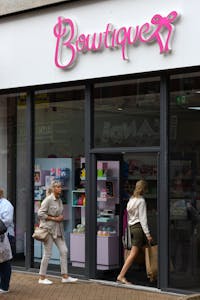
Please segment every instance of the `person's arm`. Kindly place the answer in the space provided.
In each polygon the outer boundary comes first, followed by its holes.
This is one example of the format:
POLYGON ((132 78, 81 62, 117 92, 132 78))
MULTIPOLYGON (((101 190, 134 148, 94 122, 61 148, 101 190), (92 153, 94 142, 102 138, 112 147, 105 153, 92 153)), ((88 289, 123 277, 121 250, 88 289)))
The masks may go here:
POLYGON ((48 216, 48 210, 49 202, 48 198, 45 198, 42 202, 40 207, 38 211, 38 218, 42 220, 47 220, 48 216))
POLYGON ((63 215, 56 216, 52 216, 48 215, 46 219, 47 220, 55 221, 56 222, 60 222, 64 220, 64 219, 63 215))
POLYGON ((147 219, 147 213, 146 204, 144 199, 142 199, 140 204, 139 207, 139 219, 143 230, 149 242, 153 241, 152 240, 148 226, 147 219))

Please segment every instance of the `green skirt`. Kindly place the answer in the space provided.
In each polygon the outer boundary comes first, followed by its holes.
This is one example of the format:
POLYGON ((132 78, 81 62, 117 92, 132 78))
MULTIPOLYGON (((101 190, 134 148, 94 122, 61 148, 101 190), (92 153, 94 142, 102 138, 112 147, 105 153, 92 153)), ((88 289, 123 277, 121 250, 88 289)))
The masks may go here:
POLYGON ((131 242, 132 246, 142 247, 146 245, 147 243, 147 239, 145 234, 144 233, 140 223, 136 223, 136 224, 130 226, 131 238, 131 242))

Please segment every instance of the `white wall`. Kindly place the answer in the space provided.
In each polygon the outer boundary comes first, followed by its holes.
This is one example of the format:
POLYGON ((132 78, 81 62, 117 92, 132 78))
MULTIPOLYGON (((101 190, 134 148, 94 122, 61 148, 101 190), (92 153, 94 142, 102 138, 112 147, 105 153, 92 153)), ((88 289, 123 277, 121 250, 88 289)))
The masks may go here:
POLYGON ((199 22, 200 1, 196 0, 185 1, 181 0, 166 1, 154 0, 149 1, 139 0, 100 0, 96 1, 66 3, 58 7, 49 8, 17 16, 8 17, 0 20, 0 89, 41 84, 73 81, 75 80, 109 76, 121 74, 129 74, 157 70, 176 68, 199 65, 200 44, 198 41, 200 31, 199 22), (79 33, 86 33, 101 32, 105 31, 106 24, 110 23, 114 24, 116 28, 140 25, 150 21, 153 16, 158 13, 166 17, 173 9, 181 14, 181 18, 176 24, 176 29, 172 45, 172 53, 168 55, 161 55, 157 43, 150 45, 142 44, 137 47, 129 47, 128 51, 129 57, 129 61, 122 60, 121 55, 121 49, 113 50, 107 49, 100 53, 92 53, 80 54, 77 64, 70 70, 61 70, 57 68, 54 63, 54 56, 56 40, 53 34, 53 28, 57 21, 57 16, 62 16, 75 19, 79 29, 79 33))
MULTIPOLYGON (((4 15, 13 13, 26 10, 43 6, 56 3, 63 2, 65 1, 63 0, 23 0, 0 0, 0 5, 1 9, 0 11, 0 15, 4 15)), ((68 0, 64 0, 66 1, 68 0)))

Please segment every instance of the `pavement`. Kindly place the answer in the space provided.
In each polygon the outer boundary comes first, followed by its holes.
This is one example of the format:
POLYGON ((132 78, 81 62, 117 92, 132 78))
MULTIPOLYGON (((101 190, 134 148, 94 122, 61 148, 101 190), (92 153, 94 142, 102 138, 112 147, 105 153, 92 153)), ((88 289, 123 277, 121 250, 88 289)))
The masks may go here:
POLYGON ((38 284, 38 274, 18 271, 13 271, 11 279, 10 289, 9 293, 4 294, 0 294, 0 300, 8 299, 11 300, 15 299, 22 300, 49 300, 53 299, 58 300, 125 300, 200 300, 200 294, 185 295, 162 292, 158 289, 132 285, 124 285, 112 282, 89 280, 79 280, 75 283, 61 283, 60 277, 56 276, 49 276, 47 277, 53 281, 53 285, 46 285, 38 284))

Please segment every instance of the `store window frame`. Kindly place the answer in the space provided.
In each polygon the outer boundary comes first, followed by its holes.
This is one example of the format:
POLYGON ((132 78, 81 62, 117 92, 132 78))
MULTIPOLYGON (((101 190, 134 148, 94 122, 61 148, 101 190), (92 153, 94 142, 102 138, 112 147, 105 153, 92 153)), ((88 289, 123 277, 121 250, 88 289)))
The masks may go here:
MULTIPOLYGON (((90 119, 89 130, 90 143, 87 144, 90 146, 88 157, 89 167, 88 174, 89 176, 88 181, 92 187, 95 187, 95 174, 91 175, 91 169, 95 170, 95 158, 97 154, 103 154, 127 152, 135 153, 144 152, 155 152, 160 153, 158 185, 158 199, 161 199, 160 191, 162 191, 162 201, 158 201, 158 227, 159 261, 163 261, 159 265, 159 275, 157 287, 165 290, 168 286, 168 214, 168 189, 167 187, 168 173, 168 104, 169 94, 168 75, 163 72, 160 76, 160 146, 156 147, 131 147, 109 148, 92 148, 94 139, 93 129, 94 127, 94 118, 90 119)), ((96 278, 96 259, 97 261, 96 252, 96 226, 90 226, 87 224, 87 246, 86 250, 89 250, 88 255, 88 260, 90 256, 90 265, 88 271, 88 277, 92 278, 96 278), (88 248, 90 244, 94 245, 90 251, 88 248)), ((91 115, 94 116, 94 102, 93 93, 92 93, 94 85, 89 85, 90 93, 90 97, 92 104, 90 102, 91 115)), ((89 189, 88 185, 88 197, 91 199, 95 199, 96 193, 95 188, 89 189)), ((92 216, 88 223, 96 224, 96 217, 93 213, 92 216)), ((96 211, 93 202, 88 209, 88 218, 90 211, 96 211)), ((152 75, 149 73, 148 77, 152 75)))
MULTIPOLYGON (((159 190, 166 191, 166 181, 167 175, 166 164, 162 164, 162 160, 166 162, 167 153, 166 149, 167 141, 167 116, 168 112, 167 107, 167 83, 166 85, 167 78, 164 73, 160 78, 160 116, 161 114, 160 123, 160 146, 148 147, 133 147, 111 148, 93 148, 94 132, 93 130, 94 126, 94 101, 93 94, 94 82, 87 82, 85 86, 85 146, 86 170, 88 178, 86 186, 86 193, 87 197, 92 199, 95 195, 95 174, 91 172, 94 170, 96 155, 105 153, 107 154, 111 153, 132 152, 153 152, 160 153, 160 163, 159 161, 160 168, 159 172, 160 174, 158 184, 158 196, 159 194, 159 190)), ((85 278, 96 278, 96 227, 92 225, 96 223, 96 215, 90 212, 94 212, 96 208, 94 202, 90 200, 86 208, 86 255, 85 278)), ((158 239, 160 248, 159 257, 162 261, 159 272, 161 275, 158 281, 158 288, 164 289, 168 287, 168 274, 166 249, 169 247, 164 245, 169 244, 166 233, 168 229, 167 227, 166 204, 168 201, 167 191, 162 199, 162 203, 158 203, 159 210, 162 212, 162 217, 159 212, 158 223, 158 228, 160 227, 158 234, 158 239), (166 236, 164 240, 160 237, 166 236)), ((28 124, 27 128, 30 138, 27 142, 27 146, 29 150, 29 165, 33 167, 27 169, 33 170, 34 144, 33 138, 34 134, 34 127, 33 129, 34 122, 33 95, 30 91, 29 96, 29 104, 27 108, 27 116, 28 124)), ((31 229, 27 240, 26 251, 30 253, 30 250, 33 246, 33 242, 31 236, 31 229)), ((26 258, 26 269, 31 269, 33 256, 31 256, 26 258)), ((30 171, 29 177, 33 188, 33 172, 34 171, 30 171)), ((30 190, 30 197, 33 198, 33 190, 30 190)), ((29 211, 33 212, 33 208, 29 206, 29 211)))
MULTIPOLYGON (((32 94, 31 90, 28 90, 24 88, 20 88, 22 89, 17 89, 1 90, 0 95, 6 95, 8 96, 14 94, 22 93, 26 93, 26 97, 25 120, 25 136, 28 137, 25 141, 25 149, 26 157, 23 158, 26 160, 27 167, 26 170, 26 174, 23 176, 27 179, 24 183, 24 188, 26 191, 26 197, 31 201, 27 201, 25 222, 26 224, 26 233, 24 246, 24 250, 25 260, 23 266, 13 264, 13 268, 17 270, 24 270, 24 269, 28 270, 31 268, 32 260, 31 254, 32 236, 32 223, 29 221, 32 220, 32 216, 33 208, 31 199, 33 194, 32 185, 33 178, 32 177, 33 143, 33 119, 34 121, 33 115, 32 94)), ((12 189, 12 193, 16 190, 16 172, 15 167, 17 162, 13 160, 16 154, 17 153, 13 152, 9 154, 12 155, 11 160, 14 165, 10 165, 10 168, 14 168, 13 174, 14 174, 10 183, 13 187, 12 189)), ((16 207, 17 203, 15 194, 12 198, 12 194, 10 194, 12 203, 15 209, 14 214, 16 217, 16 207)), ((16 130, 14 134, 17 134, 16 130)), ((16 226, 16 222, 14 225, 16 226)), ((9 132, 6 133, 9 134, 9 132)))
MULTIPOLYGON (((189 77, 194 78, 190 75, 192 74, 199 73, 199 71, 200 69, 198 65, 197 67, 193 67, 185 69, 173 70, 169 74, 169 79, 172 80, 173 80, 172 76, 174 76, 181 75, 181 79, 183 79, 183 80, 189 76, 189 77)), ((186 160, 191 158, 193 154, 189 152, 189 156, 184 154, 185 156, 184 158, 178 156, 178 158, 175 151, 173 156, 171 151, 170 138, 169 136, 169 146, 168 165, 170 167, 171 160, 176 159, 181 160, 186 158, 186 160)), ((168 288, 165 290, 167 291, 180 293, 188 295, 187 294, 195 293, 195 290, 193 291, 189 289, 179 288, 174 287, 170 287, 170 279, 169 281, 168 288)), ((170 110, 171 101, 171 97, 170 93, 174 90, 171 90, 169 87, 169 113, 173 112, 172 111, 172 109, 170 110)), ((169 208, 171 204, 171 197, 169 192, 169 208)), ((171 243, 170 238, 171 238, 169 234, 169 244, 171 243)), ((170 171, 169 173, 169 180, 170 178, 170 171)), ((169 116, 169 122, 170 120, 170 114, 169 116)), ((170 122, 169 124, 169 129, 170 127, 170 122)), ((191 288, 195 288, 194 286, 191 288)), ((169 275, 170 277, 170 272, 169 275)), ((183 152, 184 153, 184 149, 183 152)))
MULTIPOLYGON (((34 155, 33 162, 34 160, 32 177, 34 178, 34 170, 36 163, 35 158, 36 160, 37 141, 35 136, 36 132, 36 128, 35 128, 37 120, 36 119, 37 102, 36 96, 44 91, 48 94, 49 93, 65 93, 67 99, 66 102, 69 100, 69 104, 72 99, 74 105, 78 99, 79 98, 74 99, 70 93, 70 97, 67 97, 70 92, 74 93, 74 96, 78 96, 77 95, 76 90, 86 92, 85 83, 81 82, 79 83, 58 84, 47 86, 42 86, 38 88, 33 90, 33 96, 34 124, 34 128, 35 134, 32 136, 34 137, 33 144, 34 151, 34 155)), ((70 263, 68 267, 69 274, 75 273, 79 274, 79 277, 85 277, 85 267, 73 266, 73 263, 70 252, 72 248, 70 245, 70 236, 68 241, 67 239, 67 246, 69 255, 68 258, 68 263, 70 257, 70 263), (77 268, 78 271, 74 270, 77 268)), ((59 265, 49 262, 49 273, 56 275, 60 274, 59 265)), ((33 242, 33 253, 32 255, 31 266, 33 269, 37 269, 40 262, 36 261, 34 255, 34 241, 32 238, 33 242)), ((70 220, 74 227, 74 218, 75 212, 70 212, 69 214, 71 218, 70 220)), ((85 101, 83 103, 83 114, 85 119, 85 102, 86 96, 85 96, 79 100, 85 101)), ((75 181, 74 178, 70 178, 71 182, 71 191, 70 195, 75 191, 72 187, 75 181)), ((73 169, 75 171, 75 163, 73 160, 72 164, 72 168, 70 165, 71 170, 73 169)), ((54 248, 52 251, 52 261, 54 259, 58 260, 58 257, 55 258, 55 255, 53 254, 54 248)), ((72 227, 68 232, 69 233, 74 232, 72 227)), ((70 190, 68 185, 67 191, 68 196, 70 190)), ((34 224, 32 224, 32 233, 34 229, 34 224)), ((63 191, 66 192, 65 187, 64 185, 63 191)), ((85 134, 85 127, 82 133, 85 134)), ((41 168, 42 163, 43 162, 39 163, 41 168)), ((72 211, 74 207, 72 202, 72 211)), ((39 155, 39 159, 43 156, 39 155)), ((33 193, 33 200, 34 198, 34 191, 33 193)), ((88 143, 84 143, 84 146, 88 143)), ((72 174, 76 175, 75 173, 71 173, 72 174)), ((56 255, 59 256, 58 252, 56 255)), ((67 197, 66 194, 65 192, 65 196, 67 197)), ((34 215, 34 208, 33 213, 34 215)), ((76 120, 76 118, 73 119, 76 120)), ((34 181, 33 184, 34 187, 34 181)), ((85 135, 84 138, 85 140, 85 135)), ((54 246, 56 249, 55 245, 54 246)))
MULTIPOLYGON (((34 94, 31 90, 27 96, 27 116, 26 120, 27 120, 26 128, 27 132, 27 145, 27 151, 28 155, 27 160, 27 181, 28 199, 33 199, 34 195, 34 94)), ((26 269, 30 269, 32 267, 33 263, 34 244, 33 243, 32 234, 34 226, 33 211, 34 213, 34 203, 33 201, 29 201, 27 206, 26 223, 27 228, 26 243, 26 248, 25 267, 26 269)))
MULTIPOLYGON (((158 202, 159 215, 158 219, 159 235, 159 258, 161 262, 159 271, 160 275, 158 285, 161 290, 175 293, 178 292, 187 294, 189 291, 169 288, 168 281, 169 272, 168 261, 169 246, 168 225, 168 211, 169 207, 168 186, 168 167, 169 163, 168 142, 168 132, 169 112, 168 108, 169 100, 169 81, 170 75, 175 74, 195 72, 200 67, 193 67, 176 70, 163 71, 162 73, 146 74, 134 75, 132 78, 155 76, 160 76, 160 147, 154 147, 143 149, 142 147, 136 148, 93 148, 93 86, 95 82, 98 82, 124 79, 127 76, 121 76, 109 78, 103 78, 96 80, 89 80, 83 83, 85 86, 85 130, 86 137, 85 142, 85 153, 87 164, 86 164, 88 180, 86 187, 86 192, 89 197, 94 194, 94 174, 91 173, 92 167, 95 166, 95 155, 98 153, 116 153, 122 151, 133 152, 144 151, 158 151, 160 154, 160 164, 158 190, 159 200, 162 196, 162 201, 158 202)), ((27 159, 27 172, 29 196, 31 200, 33 196, 33 170, 34 148, 34 124, 33 93, 37 87, 27 88, 20 88, 9 90, 1 90, 0 94, 9 94, 15 92, 27 92, 26 129, 28 138, 26 142, 27 151, 28 155, 27 159)), ((96 250, 95 246, 96 236, 96 232, 95 227, 89 225, 94 224, 95 216, 90 213, 95 209, 92 202, 87 206, 86 213, 86 262, 85 275, 89 278, 95 278, 96 256, 96 250), (91 248, 91 241, 93 246, 91 248)), ((26 256, 25 267, 14 267, 14 269, 21 269, 32 270, 32 261, 33 251, 30 250, 33 246, 32 235, 32 225, 29 221, 32 219, 33 209, 30 201, 27 213, 27 223, 28 233, 26 247, 26 256)), ((80 84, 79 80, 78 82, 66 84, 46 85, 41 88, 61 87, 71 85, 75 85, 80 84)))

